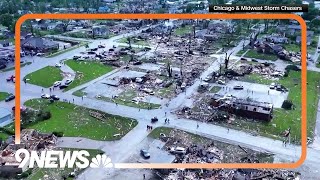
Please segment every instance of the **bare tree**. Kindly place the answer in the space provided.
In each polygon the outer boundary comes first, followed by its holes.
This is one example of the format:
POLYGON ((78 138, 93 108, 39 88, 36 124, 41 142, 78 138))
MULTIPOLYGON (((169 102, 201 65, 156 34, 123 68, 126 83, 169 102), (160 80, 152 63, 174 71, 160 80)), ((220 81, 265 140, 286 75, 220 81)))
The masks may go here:
POLYGON ((173 70, 172 70, 170 62, 167 63, 167 69, 166 67, 168 75, 171 79, 172 75, 173 70))
POLYGON ((228 68, 229 63, 230 59, 230 55, 231 56, 233 52, 231 52, 228 56, 227 52, 225 55, 225 59, 224 63, 225 65, 225 70, 229 69, 228 68))

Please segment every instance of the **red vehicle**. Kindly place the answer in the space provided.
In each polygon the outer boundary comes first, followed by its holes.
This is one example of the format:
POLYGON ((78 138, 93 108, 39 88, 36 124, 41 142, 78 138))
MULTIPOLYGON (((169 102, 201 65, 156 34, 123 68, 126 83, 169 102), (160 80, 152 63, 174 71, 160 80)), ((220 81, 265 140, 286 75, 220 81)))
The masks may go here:
POLYGON ((12 81, 13 82, 15 78, 15 76, 13 75, 10 77, 9 77, 6 79, 7 81, 8 82, 12 81))

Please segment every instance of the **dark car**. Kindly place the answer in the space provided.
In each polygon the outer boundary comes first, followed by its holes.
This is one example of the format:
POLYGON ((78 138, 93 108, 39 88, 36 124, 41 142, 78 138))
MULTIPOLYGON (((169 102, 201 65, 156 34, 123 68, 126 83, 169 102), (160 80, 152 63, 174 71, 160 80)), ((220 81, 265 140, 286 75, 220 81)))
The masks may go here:
POLYGON ((54 100, 59 100, 60 98, 56 95, 51 95, 50 98, 54 100))
POLYGON ((257 62, 259 61, 253 58, 250 60, 253 62, 257 62))
POLYGON ((5 102, 8 102, 16 98, 15 97, 13 94, 9 95, 5 100, 5 102))
POLYGON ((247 59, 242 57, 241 56, 240 60, 247 61, 247 59))
POLYGON ((243 90, 244 89, 242 85, 237 85, 232 88, 235 90, 243 90))
POLYGON ((140 149, 140 153, 143 158, 148 159, 150 158, 150 153, 146 150, 142 149, 141 151, 140 149))
POLYGON ((60 84, 59 89, 64 89, 68 87, 68 85, 61 85, 60 84))
POLYGON ((5 69, 7 66, 4 64, 0 64, 0 69, 5 69))

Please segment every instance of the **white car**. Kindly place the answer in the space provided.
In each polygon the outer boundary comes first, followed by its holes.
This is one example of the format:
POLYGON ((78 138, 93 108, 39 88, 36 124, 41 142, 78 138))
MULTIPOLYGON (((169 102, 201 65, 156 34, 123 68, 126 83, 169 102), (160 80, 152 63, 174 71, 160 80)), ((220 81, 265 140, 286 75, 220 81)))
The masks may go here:
POLYGON ((186 149, 182 147, 172 147, 170 150, 171 153, 178 154, 186 154, 186 149))
POLYGON ((225 81, 221 80, 218 80, 217 83, 221 85, 225 85, 225 81))
POLYGON ((57 81, 52 85, 55 87, 57 87, 61 85, 61 81, 57 81))
POLYGON ((71 79, 67 79, 65 82, 66 85, 68 85, 73 82, 72 81, 71 79))
POLYGON ((272 84, 268 87, 271 89, 275 89, 276 87, 276 83, 270 83, 272 84))
POLYGON ((50 98, 50 95, 48 94, 43 94, 42 93, 41 98, 48 99, 50 98))
POLYGON ((36 56, 43 56, 45 54, 43 53, 37 53, 36 56))
POLYGON ((61 64, 60 63, 56 63, 55 66, 56 67, 60 68, 61 66, 61 64))

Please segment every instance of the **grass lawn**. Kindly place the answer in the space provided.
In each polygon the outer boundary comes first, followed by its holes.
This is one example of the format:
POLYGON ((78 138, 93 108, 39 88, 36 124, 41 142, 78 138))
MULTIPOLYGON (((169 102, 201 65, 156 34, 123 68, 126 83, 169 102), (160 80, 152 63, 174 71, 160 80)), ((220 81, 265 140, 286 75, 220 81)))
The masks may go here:
POLYGON ((300 44, 288 44, 284 46, 286 47, 285 48, 287 51, 300 52, 301 46, 300 44))
POLYGON ((6 100, 5 99, 8 95, 9 97, 9 93, 5 92, 0 92, 0 101, 6 100))
POLYGON ((63 79, 62 72, 59 68, 52 66, 47 66, 43 68, 29 74, 24 77, 24 78, 29 79, 28 83, 40 86, 47 88, 52 86, 55 81, 60 81, 63 79))
POLYGON ((82 89, 76 91, 72 93, 74 95, 80 97, 86 96, 87 94, 88 93, 82 91, 86 88, 82 88, 82 89))
POLYGON ((118 97, 113 99, 108 97, 101 96, 100 99, 109 102, 113 102, 118 104, 127 106, 132 107, 134 107, 142 109, 148 109, 148 107, 151 107, 151 109, 156 109, 160 107, 162 105, 156 104, 145 102, 139 101, 141 102, 132 102, 132 99, 138 96, 135 90, 128 90, 119 94, 118 97))
MULTIPOLYGON (((68 168, 62 169, 52 168, 48 169, 44 168, 40 169, 41 168, 35 168, 34 170, 33 168, 32 174, 28 176, 27 180, 36 180, 43 179, 44 175, 48 175, 50 178, 55 179, 62 179, 62 176, 67 177, 67 180, 70 180, 74 178, 68 177, 68 176, 70 173, 75 171, 75 168, 68 168)), ((94 157, 99 154, 103 154, 103 151, 94 149, 80 149, 66 148, 61 149, 64 151, 75 151, 84 150, 88 151, 90 155, 88 158, 88 160, 90 160, 94 157)), ((76 172, 76 174, 80 174, 84 169, 79 170, 81 171, 76 172)), ((60 150, 58 147, 57 150, 60 150)))
POLYGON ((253 74, 253 73, 249 75, 247 75, 245 76, 240 78, 241 81, 249 82, 254 83, 269 85, 274 82, 276 81, 269 79, 268 79, 258 74, 253 74))
POLYGON ((88 44, 88 42, 81 42, 81 43, 77 45, 63 50, 59 50, 58 52, 50 54, 51 55, 46 56, 46 58, 49 58, 54 57, 67 52, 78 48, 84 46, 88 44))
MULTIPOLYGON (((28 65, 32 64, 32 62, 25 62, 27 63, 20 64, 20 68, 21 68, 28 65)), ((16 66, 12 67, 2 70, 4 72, 10 71, 15 69, 15 67, 16 66)))
MULTIPOLYGON (((274 109, 272 122, 268 123, 257 123, 245 122, 240 126, 253 130, 259 129, 260 133, 277 138, 282 132, 290 127, 291 129, 292 140, 297 140, 294 142, 300 142, 301 136, 301 83, 300 85, 301 77, 301 72, 290 71, 289 76, 280 79, 278 82, 290 90, 289 91, 288 99, 291 100, 296 107, 294 110, 274 109)), ((307 76, 308 85, 307 86, 307 105, 308 109, 307 113, 308 127, 308 137, 313 137, 314 130, 316 121, 317 109, 319 97, 319 88, 318 88, 320 81, 320 73, 311 71, 308 71, 307 76)), ((257 81, 260 75, 251 75, 250 77, 253 81, 257 81)), ((260 82, 262 84, 269 84, 273 81, 269 80, 265 80, 261 79, 260 82)))
POLYGON ((47 110, 51 112, 52 116, 49 120, 38 122, 34 124, 30 124, 27 128, 36 129, 42 132, 49 133, 54 131, 59 132, 63 132, 65 137, 83 137, 96 140, 102 140, 107 141, 114 140, 118 140, 126 134, 133 128, 137 125, 137 121, 133 119, 126 118, 105 113, 72 104, 64 102, 57 102, 50 104, 49 101, 41 99, 33 99, 26 102, 25 103, 26 106, 38 110, 47 110), (102 121, 89 115, 90 111, 99 112, 103 117, 102 121), (115 134, 119 134, 118 136, 114 136, 115 134))
POLYGON ((276 55, 272 54, 267 54, 259 53, 255 50, 251 49, 245 54, 245 57, 252 58, 254 58, 264 60, 270 60, 274 61, 278 59, 278 57, 276 55))
POLYGON ((192 26, 188 25, 187 25, 183 27, 180 27, 174 30, 174 34, 180 36, 182 36, 188 33, 193 33, 193 31, 192 26))
POLYGON ((156 90, 155 94, 161 97, 167 98, 171 96, 173 93, 174 95, 175 85, 172 85, 166 88, 160 88, 157 92, 156 90))
POLYGON ((220 91, 221 89, 222 88, 218 86, 214 86, 210 89, 210 93, 216 93, 220 91))
POLYGON ((6 140, 10 135, 1 131, 0 132, 0 140, 6 140))
POLYGON ((242 50, 241 50, 235 55, 240 56, 241 56, 248 50, 246 49, 242 50))
MULTIPOLYGON (((144 46, 148 46, 148 43, 144 40, 133 38, 131 36, 131 44, 144 46)), ((128 44, 128 42, 127 37, 124 37, 117 40, 118 43, 123 43, 128 44)))
POLYGON ((75 87, 90 81, 99 77, 113 70, 114 69, 110 66, 104 65, 98 62, 90 62, 86 61, 84 62, 80 62, 72 60, 68 60, 64 62, 67 65, 76 72, 77 72, 75 79, 69 86, 69 87, 65 89, 65 91, 69 90, 75 87))

